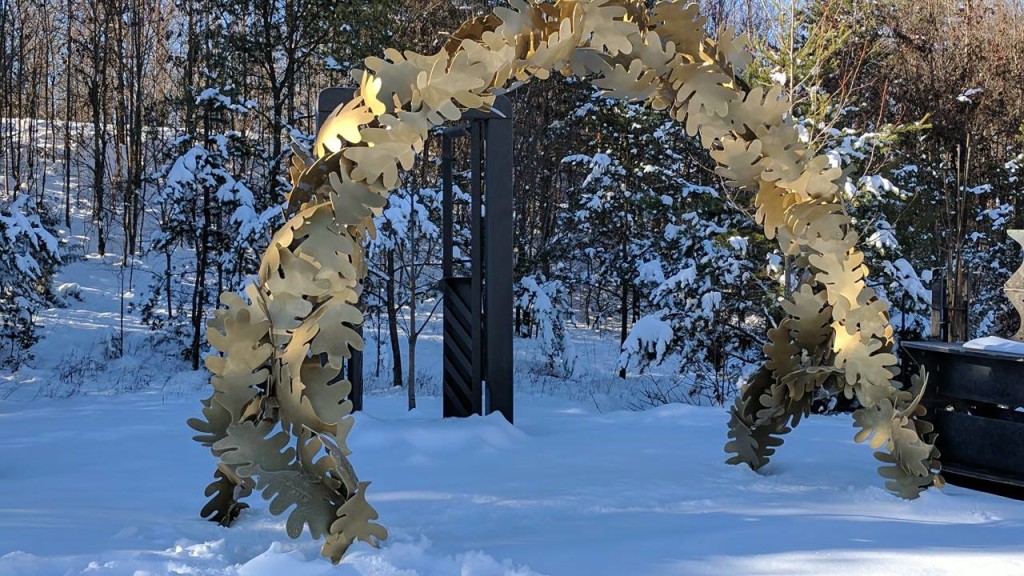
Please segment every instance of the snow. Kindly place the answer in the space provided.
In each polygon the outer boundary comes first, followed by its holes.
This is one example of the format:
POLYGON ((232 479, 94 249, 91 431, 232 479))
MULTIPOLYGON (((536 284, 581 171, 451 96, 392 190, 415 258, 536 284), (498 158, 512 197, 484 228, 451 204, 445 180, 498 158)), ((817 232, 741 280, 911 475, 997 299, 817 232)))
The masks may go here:
MULTIPOLYGON (((8 241, 11 245, 21 236, 30 243, 32 247, 37 249, 44 246, 52 254, 59 254, 58 240, 43 227, 38 216, 34 214, 28 216, 24 213, 26 201, 31 197, 27 194, 23 194, 0 212, 0 229, 5 232, 8 241)), ((32 277, 38 274, 39 266, 35 258, 28 254, 17 254, 16 259, 16 265, 19 270, 32 277)))
POLYGON ((866 242, 873 246, 883 255, 887 249, 899 249, 899 243, 896 237, 896 230, 886 221, 881 219, 875 222, 875 231, 871 233, 866 242))
POLYGON ((962 103, 971 104, 975 101, 972 100, 973 97, 983 93, 985 91, 981 88, 971 88, 962 93, 956 97, 956 100, 962 103))
POLYGON ((654 260, 642 262, 638 267, 638 275, 637 280, 640 282, 648 282, 658 284, 665 282, 665 277, 661 260, 654 260))
POLYGON ((748 246, 748 239, 744 237, 738 236, 733 236, 728 239, 729 244, 736 250, 745 256, 747 254, 748 246))
POLYGON ((59 296, 64 299, 71 298, 81 299, 81 286, 76 283, 62 283, 57 288, 55 292, 59 296))
POLYGON ((368 495, 392 534, 380 551, 357 544, 338 571, 317 556, 317 545, 306 536, 293 542, 285 536, 283 519, 271 516, 257 498, 230 530, 197 517, 213 462, 207 451, 191 441, 184 420, 196 412, 198 393, 170 399, 153 393, 4 404, 0 425, 5 490, 0 493, 0 575, 101 574, 291 575, 348 574, 824 574, 878 574, 882 567, 899 566, 901 574, 1020 574, 1024 567, 1024 550, 1019 537, 1024 504, 951 486, 906 503, 881 489, 869 450, 852 443, 849 417, 818 417, 806 422, 792 434, 765 476, 723 463, 722 447, 727 416, 723 410, 674 405, 641 412, 598 412, 570 402, 536 396, 519 398, 515 428, 496 415, 458 420, 441 420, 439 398, 423 399, 421 409, 408 414, 400 397, 369 397, 351 436, 354 462, 362 477, 373 481, 368 495))
POLYGON ((930 271, 926 271, 929 273, 929 278, 923 278, 924 274, 919 276, 910 263, 906 259, 900 258, 891 262, 887 260, 883 262, 885 274, 888 276, 911 297, 925 303, 930 303, 932 295, 931 290, 924 287, 923 281, 930 280, 930 271))
POLYGON ((1001 352, 1024 355, 1024 342, 1016 341, 992 336, 988 336, 971 340, 963 344, 963 348, 1001 352))
POLYGON ((619 362, 622 366, 627 365, 631 357, 653 357, 657 363, 663 359, 674 337, 674 332, 670 323, 664 320, 662 313, 655 313, 641 318, 634 324, 622 346, 622 352, 619 362))

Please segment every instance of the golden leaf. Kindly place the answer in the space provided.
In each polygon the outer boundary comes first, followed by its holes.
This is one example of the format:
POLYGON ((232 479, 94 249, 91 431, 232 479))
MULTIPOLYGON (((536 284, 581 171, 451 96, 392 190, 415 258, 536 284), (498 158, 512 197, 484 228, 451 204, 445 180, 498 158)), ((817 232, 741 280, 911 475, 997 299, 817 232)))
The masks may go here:
MULTIPOLYGON (((270 294, 272 298, 282 294, 291 294, 300 297, 320 297, 331 287, 327 281, 315 279, 318 268, 308 261, 297 257, 287 248, 276 245, 276 251, 279 258, 279 266, 275 268, 261 267, 260 277, 266 291, 270 294)), ((277 322, 271 319, 275 328, 279 327, 277 322)), ((275 250, 274 245, 269 250, 275 250)))
POLYGON ((292 187, 298 186, 301 175, 306 171, 307 167, 311 166, 315 161, 311 154, 303 146, 292 140, 290 147, 292 154, 291 161, 292 165, 288 170, 292 187))
POLYGON ((314 356, 306 359, 301 366, 301 380, 304 385, 303 393, 314 408, 318 417, 322 420, 336 425, 352 412, 352 402, 348 399, 351 392, 351 384, 346 380, 341 378, 340 369, 327 365, 322 365, 319 357, 314 356))
POLYGON ((710 154, 719 164, 715 171, 719 175, 726 179, 726 185, 737 188, 752 188, 761 181, 761 175, 770 161, 761 155, 761 142, 757 140, 748 143, 744 140, 733 137, 728 137, 721 141, 721 150, 711 150, 710 154))
POLYGON ((801 199, 819 199, 827 201, 834 201, 839 188, 837 181, 843 177, 841 169, 830 167, 830 162, 827 156, 818 156, 805 163, 803 174, 794 180, 785 180, 783 177, 788 168, 781 166, 771 166, 764 176, 770 180, 779 180, 778 185, 791 190, 800 195, 801 199))
POLYGON ((324 201, 324 197, 318 194, 323 191, 329 172, 343 170, 347 172, 351 169, 351 163, 343 157, 342 151, 338 151, 318 157, 314 160, 313 164, 306 166, 305 170, 298 176, 298 180, 292 189, 287 195, 288 203, 286 210, 286 215, 292 215, 304 205, 311 202, 324 201))
POLYGON ((322 548, 322 554, 330 559, 336 564, 340 561, 346 550, 354 541, 359 540, 378 548, 380 540, 385 540, 388 535, 387 530, 382 526, 371 521, 377 519, 379 515, 365 499, 365 492, 370 482, 361 482, 357 491, 337 510, 337 518, 330 527, 330 534, 322 548))
MULTIPOLYGON (((899 497, 910 500, 916 499, 928 486, 941 484, 941 477, 930 474, 926 476, 917 476, 909 474, 900 466, 894 456, 883 452, 875 452, 875 458, 887 465, 879 466, 878 471, 882 477, 887 479, 886 488, 899 497)), ((925 446, 917 447, 920 454, 925 451, 925 446)))
MULTIPOLYGON (((415 150, 409 145, 402 142, 389 142, 373 146, 347 148, 344 153, 346 158, 352 160, 355 165, 350 175, 353 181, 362 181, 371 185, 379 182, 387 190, 393 189, 398 185, 399 177, 399 164, 403 170, 411 170, 415 161, 415 150)), ((331 183, 336 191, 340 190, 332 179, 331 183)))
POLYGON ((719 31, 716 39, 713 43, 714 60, 722 68, 734 76, 742 75, 753 59, 752 55, 747 49, 749 40, 746 34, 737 34, 736 30, 727 26, 719 31))
POLYGON ((361 142, 359 131, 360 126, 373 121, 375 116, 371 109, 365 105, 361 99, 356 98, 335 109, 325 121, 318 132, 314 147, 317 156, 322 156, 341 149, 345 147, 345 141, 355 144, 361 142))
POLYGON ((216 400, 215 395, 201 401, 203 406, 202 412, 205 420, 194 418, 189 419, 187 423, 191 428, 199 433, 192 439, 210 448, 218 441, 226 436, 228 427, 236 421, 228 410, 216 400))
POLYGON ((388 110, 385 104, 378 99, 382 85, 382 80, 373 76, 370 72, 363 71, 360 86, 356 93, 356 98, 362 98, 363 102, 367 106, 374 116, 379 116, 383 114, 388 110))
POLYGON ((644 35, 636 34, 630 37, 632 45, 631 55, 642 62, 645 66, 659 76, 670 73, 676 63, 682 61, 682 55, 676 55, 675 43, 662 39, 657 32, 651 31, 644 35))
POLYGON ((680 109, 685 105, 686 129, 688 134, 696 135, 702 122, 708 117, 713 116, 724 117, 728 115, 730 103, 737 98, 736 90, 726 85, 732 81, 714 66, 710 66, 703 63, 683 63, 674 69, 670 77, 672 87, 677 90, 676 102, 680 109))
POLYGON ((437 60, 429 71, 420 72, 416 79, 416 87, 418 94, 414 92, 413 107, 417 106, 420 100, 427 108, 427 118, 433 125, 440 125, 449 120, 453 121, 461 118, 461 111, 455 102, 467 108, 475 109, 493 104, 493 95, 481 95, 482 89, 486 88, 487 67, 482 64, 468 64, 466 52, 458 52, 449 63, 447 60, 437 60))
POLYGON ((310 301, 292 293, 281 292, 273 295, 266 301, 267 313, 273 324, 273 335, 278 336, 284 336, 288 331, 301 325, 302 320, 311 312, 313 305, 310 301))
POLYGON ((522 0, 507 0, 510 7, 498 6, 493 9, 494 14, 501 20, 502 24, 497 28, 495 33, 502 37, 506 44, 514 45, 518 38, 528 34, 534 30, 535 14, 538 8, 522 0))
POLYGON ((345 288, 354 288, 357 282, 357 272, 352 263, 351 256, 356 248, 347 228, 336 221, 331 203, 324 203, 305 214, 306 224, 296 231, 295 238, 300 243, 294 250, 295 255, 315 263, 319 270, 315 279, 326 279, 332 283, 331 292, 340 295, 354 297, 354 291, 345 288))
POLYGON ((791 300, 785 300, 781 303, 783 308, 791 317, 790 327, 792 336, 796 344, 805 350, 810 351, 814 350, 828 339, 831 331, 832 312, 824 296, 824 290, 816 293, 810 285, 805 283, 796 291, 792 295, 791 300))
POLYGON ((562 70, 570 63, 576 50, 581 44, 583 28, 571 19, 563 19, 557 30, 540 42, 526 59, 526 70, 541 80, 547 79, 551 70, 562 70))
POLYGON ((882 338, 888 325, 888 305, 877 298, 873 289, 866 286, 857 297, 857 305, 852 304, 846 296, 838 296, 833 316, 835 320, 843 325, 848 334, 852 335, 858 332, 882 338))
POLYGON ((669 0, 657 3, 653 9, 652 20, 655 29, 661 37, 674 43, 678 52, 690 56, 693 61, 699 58, 700 49, 705 37, 705 31, 706 19, 699 14, 699 6, 687 0, 669 0))
POLYGON ((787 213, 787 223, 797 236, 802 238, 809 247, 822 248, 819 252, 823 254, 832 254, 837 252, 824 247, 839 246, 849 240, 847 232, 852 219, 844 211, 843 206, 837 203, 820 200, 812 200, 795 203, 787 213), (825 242, 818 242, 819 239, 825 242))
POLYGON ((768 330, 768 342, 764 346, 764 352, 768 358, 765 364, 766 369, 771 370, 777 380, 796 370, 800 367, 800 348, 793 344, 790 333, 791 319, 785 319, 777 327, 768 330))
POLYGON ((595 79, 592 84, 603 90, 603 96, 611 98, 638 101, 646 100, 654 94, 657 87, 658 78, 654 71, 647 69, 641 60, 635 59, 630 64, 628 70, 620 64, 616 64, 614 68, 606 71, 603 78, 595 79))
POLYGON ((407 112, 399 112, 399 118, 387 115, 380 118, 381 128, 364 128, 361 133, 368 147, 375 148, 398 144, 411 149, 414 154, 421 151, 429 131, 429 112, 423 111, 417 113, 407 112))
POLYGON ((786 215, 789 208, 797 202, 797 195, 766 180, 758 179, 758 192, 755 198, 755 206, 757 210, 755 217, 757 222, 763 225, 766 237, 772 239, 776 237, 780 230, 786 228, 786 215))
POLYGON ((864 255, 860 252, 854 252, 848 255, 826 254, 822 255, 812 254, 808 256, 810 264, 820 271, 816 276, 817 280, 825 285, 827 289, 827 297, 829 304, 835 307, 841 296, 850 301, 857 301, 858 296, 865 286, 866 267, 863 266, 864 255))
POLYGON ((770 127, 766 130, 759 127, 756 131, 762 144, 762 153, 771 160, 769 172, 764 177, 769 180, 799 181, 806 161, 806 148, 799 140, 796 130, 790 125, 776 125, 770 127))
POLYGON ((275 395, 279 403, 279 417, 282 427, 292 435, 299 436, 307 429, 319 433, 335 433, 337 424, 321 417, 321 411, 326 416, 334 414, 330 407, 322 406, 319 411, 312 403, 306 391, 306 385, 302 378, 304 365, 317 359, 309 356, 310 342, 320 329, 319 318, 315 312, 303 321, 302 325, 293 330, 285 351, 280 355, 279 380, 275 395))
POLYGON ((756 135, 764 133, 767 127, 783 125, 783 118, 790 113, 791 105, 782 92, 781 87, 775 85, 766 92, 763 87, 757 86, 753 88, 741 99, 737 98, 730 103, 729 117, 736 131, 740 133, 750 130, 756 135))
POLYGON ((613 69, 615 63, 613 58, 595 49, 584 47, 574 51, 572 59, 569 65, 573 74, 578 77, 604 75, 613 69))
POLYGON ((853 414, 855 426, 861 427, 854 439, 858 444, 870 439, 869 444, 871 448, 878 449, 890 443, 894 420, 898 417, 891 399, 884 399, 871 408, 860 408, 853 414))
POLYGON ((283 431, 274 432, 275 425, 269 421, 263 421, 259 423, 247 422, 232 424, 228 429, 228 435, 214 445, 214 449, 220 451, 222 462, 234 468, 239 475, 246 477, 258 476, 263 470, 277 470, 290 468, 295 457, 295 450, 289 446, 289 435, 283 431))
MULTIPOLYGON (((342 225, 358 225, 380 212, 386 204, 386 198, 375 192, 364 182, 350 181, 344 181, 332 173, 331 184, 333 191, 330 195, 334 210, 335 219, 342 225)), ((397 180, 397 168, 393 177, 397 180)))
MULTIPOLYGON (((861 397, 861 386, 871 386, 891 389, 890 381, 894 374, 886 367, 897 364, 897 359, 893 354, 879 351, 883 347, 881 342, 872 339, 867 341, 859 337, 852 337, 840 339, 837 336, 837 344, 833 347, 836 352, 835 366, 845 371, 847 382, 858 387, 858 397, 861 397)), ((865 406, 874 405, 864 401, 865 406)))
POLYGON ((463 23, 457 31, 453 33, 444 46, 446 52, 450 55, 454 54, 465 43, 472 43, 480 41, 484 32, 493 32, 502 22, 495 14, 487 14, 486 15, 473 18, 463 23))
POLYGON ((788 374, 781 379, 781 383, 787 387, 789 396, 793 401, 797 401, 811 397, 816 389, 822 387, 826 380, 836 374, 840 373, 839 369, 829 366, 813 366, 797 370, 788 374))
POLYGON ((392 102, 394 111, 400 109, 412 101, 418 75, 423 71, 430 70, 437 61, 447 60, 447 53, 443 50, 431 56, 424 56, 409 52, 404 55, 397 50, 390 48, 384 51, 385 59, 374 57, 368 57, 364 62, 367 68, 373 71, 380 82, 379 95, 385 103, 392 102))
POLYGON ((205 490, 205 495, 212 497, 200 511, 200 516, 224 526, 230 526, 243 509, 248 508, 247 504, 240 502, 240 499, 251 494, 252 481, 248 479, 240 479, 241 484, 235 482, 237 475, 233 474, 227 466, 219 463, 214 475, 215 479, 205 490))
POLYGON ((632 48, 631 37, 639 36, 639 29, 636 23, 624 20, 628 16, 625 8, 621 6, 609 5, 608 0, 593 0, 582 5, 584 14, 581 38, 589 38, 588 45, 599 49, 613 56, 620 54, 630 54, 632 48))
MULTIPOLYGON (((461 44, 461 49, 465 54, 470 65, 479 65, 481 70, 486 70, 484 86, 504 86, 515 74, 516 50, 514 46, 507 45, 495 46, 482 44, 468 40, 461 44)), ((493 41, 497 36, 492 34, 487 39, 493 41)))
POLYGON ((892 438, 892 454, 901 469, 909 474, 923 479, 931 477, 930 463, 935 449, 933 445, 922 441, 916 431, 910 423, 905 422, 900 425, 894 427, 892 438))
POLYGON ((326 354, 328 365, 341 369, 343 359, 351 357, 350 347, 356 350, 362 350, 364 344, 363 340, 356 331, 356 327, 362 324, 363 320, 362 312, 352 303, 336 298, 322 304, 311 318, 315 318, 320 328, 310 341, 310 351, 314 354, 326 354), (338 343, 347 343, 339 347, 338 343))

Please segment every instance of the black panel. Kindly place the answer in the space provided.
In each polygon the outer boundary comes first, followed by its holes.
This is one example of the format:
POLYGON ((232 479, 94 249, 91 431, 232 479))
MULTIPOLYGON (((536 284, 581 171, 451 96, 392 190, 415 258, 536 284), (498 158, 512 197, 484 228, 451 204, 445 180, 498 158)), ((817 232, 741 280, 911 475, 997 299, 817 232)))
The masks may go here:
POLYGON ((904 364, 903 375, 906 380, 922 365, 930 375, 923 402, 929 412, 926 418, 935 424, 943 475, 949 483, 1015 498, 1024 497, 1024 413, 1016 411, 1024 404, 1024 356, 1001 352, 967 349, 957 343, 923 342, 908 342, 901 345, 904 364))

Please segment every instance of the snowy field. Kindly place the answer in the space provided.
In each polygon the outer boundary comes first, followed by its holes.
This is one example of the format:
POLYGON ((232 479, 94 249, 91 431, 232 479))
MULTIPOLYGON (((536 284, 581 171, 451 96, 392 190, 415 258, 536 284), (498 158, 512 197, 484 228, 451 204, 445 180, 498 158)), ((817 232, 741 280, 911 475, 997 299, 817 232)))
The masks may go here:
POLYGON ((203 575, 500 575, 682 574, 847 575, 1024 574, 1024 504, 954 487, 905 503, 882 490, 868 449, 852 444, 847 418, 817 418, 802 425, 764 476, 722 463, 725 416, 720 410, 673 405, 647 411, 600 413, 564 400, 521 397, 516 428, 496 416, 444 421, 439 418, 440 402, 431 398, 409 414, 401 397, 370 397, 350 439, 358 472, 373 483, 368 494, 392 534, 380 551, 358 543, 339 569, 319 557, 317 544, 308 539, 288 540, 282 519, 271 516, 257 498, 230 530, 202 520, 197 515, 214 460, 192 441, 184 420, 195 413, 197 397, 164 398, 157 391, 122 395, 3 404, 0 419, 0 484, 0 574, 14 576, 79 574, 126 575, 190 574, 203 575))
MULTIPOLYGON (((16 373, 0 375, 0 576, 103 575, 469 575, 857 575, 1024 575, 1024 503, 953 487, 927 493, 917 502, 900 501, 883 490, 870 449, 853 444, 850 417, 815 417, 801 424, 763 475, 725 464, 726 414, 722 409, 674 405, 639 412, 622 409, 623 383, 609 374, 615 353, 589 332, 574 333, 584 376, 568 382, 537 376, 529 343, 517 341, 519 393, 515 428, 496 416, 443 421, 438 397, 421 398, 418 411, 406 412, 404 392, 371 394, 350 438, 356 470, 372 483, 368 495, 392 535, 379 550, 357 543, 341 567, 331 567, 311 539, 288 540, 282 518, 271 516, 257 496, 232 529, 222 528, 197 517, 215 462, 206 449, 191 441, 186 419, 198 413, 207 378, 147 346, 145 329, 128 315, 125 358, 103 361, 104 336, 118 323, 120 278, 110 259, 88 258, 65 268, 61 281, 79 281, 84 301, 46 312, 36 360, 16 373)), ((427 375, 437 370, 439 338, 429 335, 421 344, 421 367, 427 375)))

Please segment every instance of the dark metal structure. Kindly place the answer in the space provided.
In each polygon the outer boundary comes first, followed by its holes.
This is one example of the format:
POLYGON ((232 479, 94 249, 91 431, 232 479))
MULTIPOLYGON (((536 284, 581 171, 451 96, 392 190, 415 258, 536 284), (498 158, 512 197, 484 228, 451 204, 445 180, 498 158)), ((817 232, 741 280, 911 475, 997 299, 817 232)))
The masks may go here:
POLYGON ((1024 407, 1024 355, 966 348, 962 344, 941 342, 904 342, 901 346, 905 378, 923 365, 930 375, 923 402, 928 411, 926 418, 934 424, 938 435, 936 441, 942 463, 942 475, 951 483, 1024 500, 1024 413, 1019 411, 1024 407))
POLYGON ((952 306, 947 284, 946 268, 937 268, 932 270, 931 291, 932 295, 931 312, 931 326, 930 337, 945 341, 965 341, 968 337, 969 314, 970 308, 970 292, 972 281, 970 272, 965 272, 960 278, 961 288, 954 296, 956 302, 952 306))
MULTIPOLYGON (((498 411, 511 423, 513 419, 512 315, 513 303, 513 192, 512 188, 513 148, 512 106, 507 97, 499 96, 490 112, 471 110, 465 113, 461 124, 442 132, 443 224, 442 294, 444 303, 444 336, 443 417, 461 417, 498 411), (469 246, 458 246, 469 258, 457 263, 468 264, 469 276, 456 276, 455 242, 454 154, 455 140, 469 138, 469 204, 468 208, 469 246)), ((327 88, 319 94, 317 124, 318 129, 335 108, 353 98, 354 90, 350 88, 327 88)), ((361 409, 363 389, 362 352, 355 352, 345 368, 352 387, 352 400, 356 409, 361 409)))

